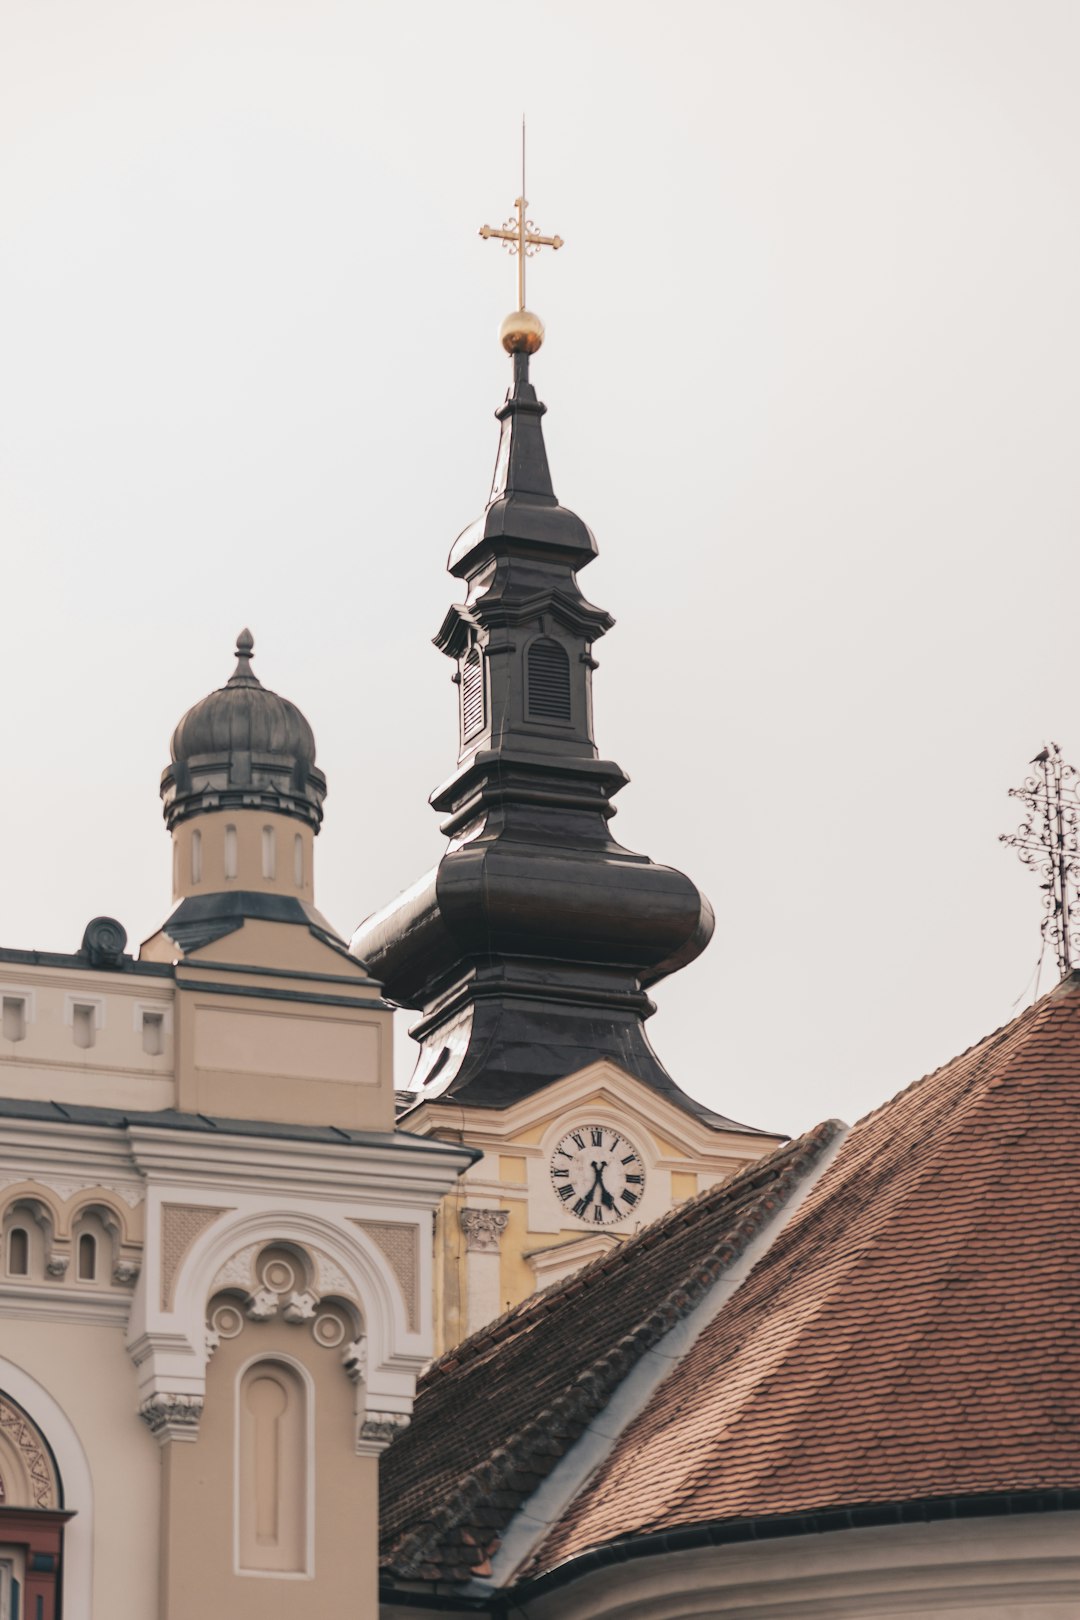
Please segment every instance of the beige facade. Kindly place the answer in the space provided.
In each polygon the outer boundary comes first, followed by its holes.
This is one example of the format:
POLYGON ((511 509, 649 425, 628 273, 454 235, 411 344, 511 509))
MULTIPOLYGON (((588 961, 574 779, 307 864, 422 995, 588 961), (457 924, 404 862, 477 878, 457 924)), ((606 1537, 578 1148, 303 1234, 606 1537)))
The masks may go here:
POLYGON ((204 1620, 207 1615, 286 1617, 376 1612, 377 1457, 410 1415, 417 1372, 433 1353, 433 1221, 438 1204, 472 1155, 395 1130, 390 1008, 314 905, 314 844, 325 787, 306 720, 252 677, 250 636, 238 642, 238 675, 180 722, 163 788, 173 841, 175 911, 133 959, 118 923, 96 918, 75 954, 0 950, 0 1615, 20 1584, 34 1620, 113 1620, 204 1620))

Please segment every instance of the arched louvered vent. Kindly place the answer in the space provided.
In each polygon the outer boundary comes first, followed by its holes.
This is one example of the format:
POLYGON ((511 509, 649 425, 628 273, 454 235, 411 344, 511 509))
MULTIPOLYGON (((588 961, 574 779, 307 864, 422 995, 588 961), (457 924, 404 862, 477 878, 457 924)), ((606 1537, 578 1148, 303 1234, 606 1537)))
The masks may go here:
POLYGON ((533 642, 528 651, 527 672, 528 714, 531 719, 569 723, 572 718, 569 658, 564 648, 553 639, 543 638, 533 642))
POLYGON ((479 650, 475 647, 470 650, 463 663, 461 674, 461 707, 463 740, 467 741, 483 728, 485 716, 483 663, 479 650))

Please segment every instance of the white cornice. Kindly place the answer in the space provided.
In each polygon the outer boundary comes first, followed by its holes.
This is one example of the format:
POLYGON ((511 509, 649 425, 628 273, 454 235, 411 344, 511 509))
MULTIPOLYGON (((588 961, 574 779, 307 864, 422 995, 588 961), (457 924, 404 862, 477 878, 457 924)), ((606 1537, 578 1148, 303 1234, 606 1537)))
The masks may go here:
POLYGON ((174 1185, 271 1191, 297 1190, 329 1197, 384 1194, 401 1204, 418 1203, 427 1208, 452 1185, 472 1160, 469 1150, 417 1141, 416 1146, 403 1144, 401 1136, 387 1136, 386 1144, 328 1143, 281 1137, 265 1137, 142 1127, 132 1122, 127 1129, 134 1161, 145 1176, 174 1185))

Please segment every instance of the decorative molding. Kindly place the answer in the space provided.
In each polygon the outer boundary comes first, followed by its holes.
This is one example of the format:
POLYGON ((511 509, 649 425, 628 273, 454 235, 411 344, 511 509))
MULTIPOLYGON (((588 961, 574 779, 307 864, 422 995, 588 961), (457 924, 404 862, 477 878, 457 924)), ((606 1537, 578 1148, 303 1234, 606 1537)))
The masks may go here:
MULTIPOLYGON (((28 1474, 33 1502, 26 1505, 39 1509, 57 1508, 60 1504, 56 1478, 42 1437, 20 1408, 0 1394, 0 1430, 15 1448, 28 1474)), ((21 1505, 12 1503, 5 1498, 5 1506, 21 1505)))
POLYGON ((198 1430, 204 1404, 203 1395, 159 1391, 144 1400, 139 1407, 139 1413, 161 1445, 170 1440, 195 1441, 198 1437, 198 1430))
POLYGON ((498 1252, 502 1235, 509 1221, 509 1210, 462 1208, 460 1212, 460 1222, 466 1241, 466 1252, 498 1252))
POLYGON ((312 1251, 317 1264, 320 1290, 323 1295, 334 1294, 352 1298, 354 1291, 353 1285, 342 1268, 322 1251, 316 1249, 312 1251))
POLYGON ((355 1383, 365 1382, 367 1367, 367 1339, 362 1334, 358 1339, 346 1345, 342 1351, 342 1363, 349 1380, 355 1383))
POLYGON ((290 1323, 300 1323, 314 1317, 319 1301, 318 1297, 309 1291, 299 1292, 293 1291, 289 1296, 282 1309, 283 1317, 290 1323))
POLYGON ((141 1267, 139 1262, 121 1259, 115 1262, 112 1273, 114 1282, 122 1286, 130 1286, 134 1284, 139 1274, 141 1267))
POLYGON ((213 1294, 228 1287, 240 1287, 247 1293, 251 1287, 254 1275, 254 1262, 256 1255, 268 1245, 265 1240, 244 1246, 234 1254, 219 1268, 212 1281, 209 1292, 213 1294))
POLYGON ((256 1321, 264 1321, 277 1314, 280 1302, 277 1294, 269 1288, 263 1288, 257 1290, 249 1295, 245 1303, 245 1312, 249 1319, 256 1321))
POLYGON ((221 1216, 230 1212, 230 1208, 188 1204, 163 1203, 161 1209, 161 1283, 160 1300, 162 1310, 171 1310, 173 1285, 181 1265, 189 1249, 204 1230, 221 1216))
POLYGON ((417 1332, 419 1325, 419 1226, 413 1223, 390 1222, 357 1219, 352 1222, 368 1235, 387 1260, 401 1288, 406 1308, 406 1320, 410 1331, 417 1332))
POLYGON ((28 1174, 6 1173, 0 1176, 0 1190, 19 1183, 29 1183, 48 1189, 64 1202, 77 1193, 88 1190, 116 1193, 130 1208, 134 1208, 145 1198, 145 1187, 140 1183, 80 1179, 75 1177, 45 1176, 33 1173, 28 1174))
POLYGON ((70 1252, 54 1251, 48 1257, 45 1264, 45 1269, 48 1276, 60 1279, 64 1277, 68 1269, 71 1257, 70 1252))
POLYGON ((410 1420, 406 1413, 368 1410, 361 1422, 356 1447, 357 1454, 378 1456, 399 1433, 407 1427, 410 1420))

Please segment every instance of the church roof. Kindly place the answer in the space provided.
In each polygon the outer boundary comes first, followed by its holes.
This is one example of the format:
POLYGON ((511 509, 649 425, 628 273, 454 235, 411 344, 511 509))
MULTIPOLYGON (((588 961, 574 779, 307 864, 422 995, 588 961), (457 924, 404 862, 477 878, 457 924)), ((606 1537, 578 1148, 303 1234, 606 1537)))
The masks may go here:
POLYGON ((504 1525, 577 1438, 638 1360, 700 1301, 715 1280, 738 1260, 750 1240, 776 1215, 839 1129, 832 1121, 671 1212, 563 1282, 533 1296, 443 1356, 421 1379, 411 1425, 385 1454, 380 1467, 384 1555, 390 1570, 428 1580, 461 1580, 484 1567, 504 1525))
MULTIPOLYGON (((740 1525, 742 1535, 768 1519, 772 1534, 851 1523, 871 1504, 896 1516, 934 1511, 933 1504, 983 1503, 1080 1489, 1080 1055, 1080 974, 1074 974, 1017 1019, 859 1122, 749 1276, 701 1331, 689 1351, 626 1427, 519 1573, 534 1576, 642 1546, 740 1525)), ((437 1369, 417 1408, 418 1428, 388 1454, 389 1564, 398 1561, 419 1504, 408 1488, 409 1458, 441 1443, 459 1460, 462 1445, 445 1434, 465 1409, 452 1399, 472 1356, 481 1355, 493 1409, 469 1414, 485 1434, 489 1457, 512 1445, 521 1414, 513 1409, 501 1434, 491 1432, 505 1411, 498 1392, 506 1375, 531 1381, 560 1353, 560 1330, 594 1337, 590 1354, 620 1356, 625 1325, 593 1285, 572 1298, 566 1284, 548 1317, 535 1300, 528 1344, 467 1344, 457 1377, 437 1369)), ((622 1290, 633 1295, 678 1231, 679 1210, 623 1250, 622 1290)), ((689 1210, 679 1257, 680 1274, 709 1252, 708 1194, 689 1210)), ((815 1132, 750 1171, 750 1178, 799 1161, 816 1139, 815 1132)), ((440 1536, 428 1533, 429 1568, 452 1565, 451 1527, 443 1521, 440 1536)), ((459 1524, 487 1551, 499 1529, 475 1510, 459 1524)), ((745 1176, 728 1193, 738 1204, 750 1189, 745 1176)), ((428 1501, 443 1498, 444 1477, 428 1501)))

